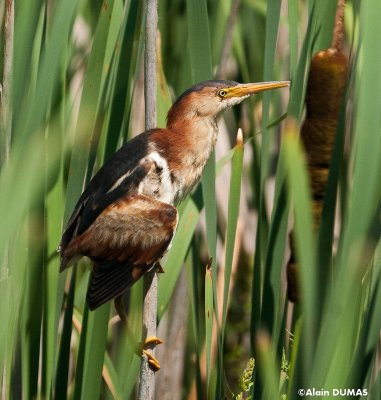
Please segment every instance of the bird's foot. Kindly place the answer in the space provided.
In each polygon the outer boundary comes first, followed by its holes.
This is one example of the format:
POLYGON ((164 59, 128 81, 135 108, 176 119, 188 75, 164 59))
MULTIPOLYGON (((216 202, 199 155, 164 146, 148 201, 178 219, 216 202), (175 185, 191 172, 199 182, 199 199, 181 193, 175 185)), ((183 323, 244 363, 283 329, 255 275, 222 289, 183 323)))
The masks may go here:
POLYGON ((163 342, 161 339, 155 336, 151 336, 153 337, 147 337, 143 344, 143 348, 145 348, 151 345, 155 345, 162 344, 163 342))
POLYGON ((150 366, 155 372, 159 370, 160 368, 160 364, 157 358, 154 357, 149 350, 153 347, 159 344, 163 343, 163 341, 159 338, 155 336, 153 337, 147 337, 142 347, 142 355, 144 355, 147 357, 147 361, 150 366))

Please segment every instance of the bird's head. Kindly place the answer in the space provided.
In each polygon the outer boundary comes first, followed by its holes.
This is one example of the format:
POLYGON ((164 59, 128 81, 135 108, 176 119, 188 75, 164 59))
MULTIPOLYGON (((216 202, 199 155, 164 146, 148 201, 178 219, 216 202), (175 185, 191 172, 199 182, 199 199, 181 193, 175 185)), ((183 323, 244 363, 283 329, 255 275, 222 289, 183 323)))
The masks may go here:
POLYGON ((279 81, 241 84, 233 81, 221 80, 211 80, 198 83, 183 93, 176 101, 168 112, 168 123, 169 125, 177 119, 191 119, 197 117, 201 117, 208 118, 217 116, 221 111, 240 103, 251 95, 264 91, 289 86, 290 81, 279 81))

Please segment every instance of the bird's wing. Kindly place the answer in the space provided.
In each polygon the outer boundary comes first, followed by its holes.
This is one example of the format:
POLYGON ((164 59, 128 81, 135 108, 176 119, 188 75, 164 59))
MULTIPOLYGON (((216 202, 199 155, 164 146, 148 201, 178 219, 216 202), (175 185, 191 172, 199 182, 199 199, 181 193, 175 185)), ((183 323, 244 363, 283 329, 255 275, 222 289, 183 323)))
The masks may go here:
MULTIPOLYGON (((62 256, 65 249, 71 240, 86 230, 106 207, 119 199, 128 195, 132 196, 136 194, 138 186, 141 181, 151 168, 151 164, 143 162, 144 158, 147 153, 150 130, 139 135, 126 144, 114 154, 96 174, 92 179, 89 184, 80 197, 68 222, 60 243, 58 250, 62 256)), ((70 260, 64 257, 61 264, 61 270, 64 269, 70 260)))
POLYGON ((177 225, 178 215, 175 207, 144 195, 123 197, 111 204, 102 211, 88 229, 71 240, 63 252, 64 257, 72 257, 79 254, 89 256, 95 263, 88 293, 88 302, 91 309, 95 308, 126 290, 158 261, 165 253, 171 242, 177 225))
POLYGON ((150 162, 138 166, 121 177, 121 181, 115 180, 118 185, 114 190, 112 187, 107 190, 107 186, 103 184, 94 185, 94 179, 80 198, 76 206, 64 232, 58 249, 62 257, 61 264, 61 271, 65 269, 69 264, 71 257, 67 257, 65 251, 72 241, 90 228, 100 214, 109 206, 117 201, 121 198, 131 197, 137 194, 139 183, 151 168, 150 162))

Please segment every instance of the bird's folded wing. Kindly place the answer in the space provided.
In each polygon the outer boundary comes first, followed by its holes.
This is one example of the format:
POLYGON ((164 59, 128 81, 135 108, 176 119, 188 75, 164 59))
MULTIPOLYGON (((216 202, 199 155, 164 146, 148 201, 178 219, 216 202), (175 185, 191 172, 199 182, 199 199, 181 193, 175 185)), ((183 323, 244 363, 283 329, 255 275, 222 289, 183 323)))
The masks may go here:
POLYGON ((170 242, 177 224, 177 211, 175 207, 144 195, 137 195, 118 200, 107 207, 103 211, 86 231, 80 235, 72 239, 65 249, 63 255, 68 258, 77 255, 86 255, 94 259, 128 261, 134 264, 152 264, 167 242, 170 242))
POLYGON ((170 205, 143 195, 136 196, 120 199, 107 207, 84 233, 72 239, 64 251, 64 257, 73 257, 77 255, 85 255, 90 257, 95 263, 91 279, 88 297, 88 301, 91 308, 95 308, 124 291, 137 280, 163 256, 172 240, 176 228, 178 216, 176 208, 170 205))
POLYGON ((88 229, 97 217, 110 205, 122 198, 131 197, 137 194, 139 183, 144 177, 152 166, 149 162, 139 165, 135 168, 129 170, 123 174, 118 178, 108 179, 104 179, 107 183, 102 182, 102 169, 93 179, 88 187, 81 196, 76 206, 64 232, 59 247, 59 251, 62 256, 64 250, 68 244, 75 236, 79 235, 88 229), (110 182, 119 183, 114 191, 110 182))

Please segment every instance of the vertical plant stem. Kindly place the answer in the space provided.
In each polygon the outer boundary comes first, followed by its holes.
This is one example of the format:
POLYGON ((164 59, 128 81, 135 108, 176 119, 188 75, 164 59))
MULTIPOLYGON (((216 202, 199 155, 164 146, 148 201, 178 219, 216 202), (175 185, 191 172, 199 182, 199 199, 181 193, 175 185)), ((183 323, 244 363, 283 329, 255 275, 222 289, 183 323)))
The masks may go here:
POLYGON ((2 121, 1 134, 2 136, 1 140, 2 144, 0 164, 1 165, 8 163, 10 151, 11 137, 11 98, 12 76, 13 54, 14 30, 14 4, 13 0, 6 0, 5 3, 4 28, 4 35, 3 72, 0 103, 2 121))
POLYGON ((233 37, 233 33, 238 11, 240 0, 233 0, 231 7, 230 13, 226 25, 225 34, 221 56, 220 60, 216 74, 216 79, 225 79, 227 75, 228 64, 228 60, 230 55, 232 44, 233 37))
POLYGON ((145 48, 144 71, 145 82, 144 86, 145 104, 145 129, 151 129, 156 127, 157 114, 156 99, 157 88, 156 73, 156 48, 157 26, 158 17, 157 8, 157 0, 146 0, 146 16, 145 39, 145 48))
MULTIPOLYGON (((156 95, 157 91, 156 72, 156 37, 158 16, 157 11, 157 0, 146 0, 146 15, 144 72, 145 82, 144 86, 145 102, 145 128, 150 129, 156 126, 157 113, 156 112, 156 95)), ((144 298, 143 311, 143 338, 156 336, 157 314, 157 288, 158 280, 155 268, 144 276, 144 288, 143 294, 144 298)), ((155 388, 155 372, 151 369, 146 354, 142 358, 140 374, 139 400, 149 400, 154 398, 155 388)), ((154 355, 155 347, 154 343, 149 351, 154 355)))
MULTIPOLYGON (((11 140, 11 98, 12 76, 13 54, 14 28, 14 5, 13 0, 6 0, 5 4, 4 27, 3 60, 3 70, 2 83, 0 83, 0 167, 6 164, 8 164, 9 160, 11 140)), ((7 277, 9 269, 9 249, 8 242, 5 246, 4 253, 0 260, 0 277, 7 277)), ((3 367, 1 368, 0 373, 2 376, 2 381, 0 381, 0 397, 5 398, 7 391, 7 376, 10 372, 5 362, 3 367)))

